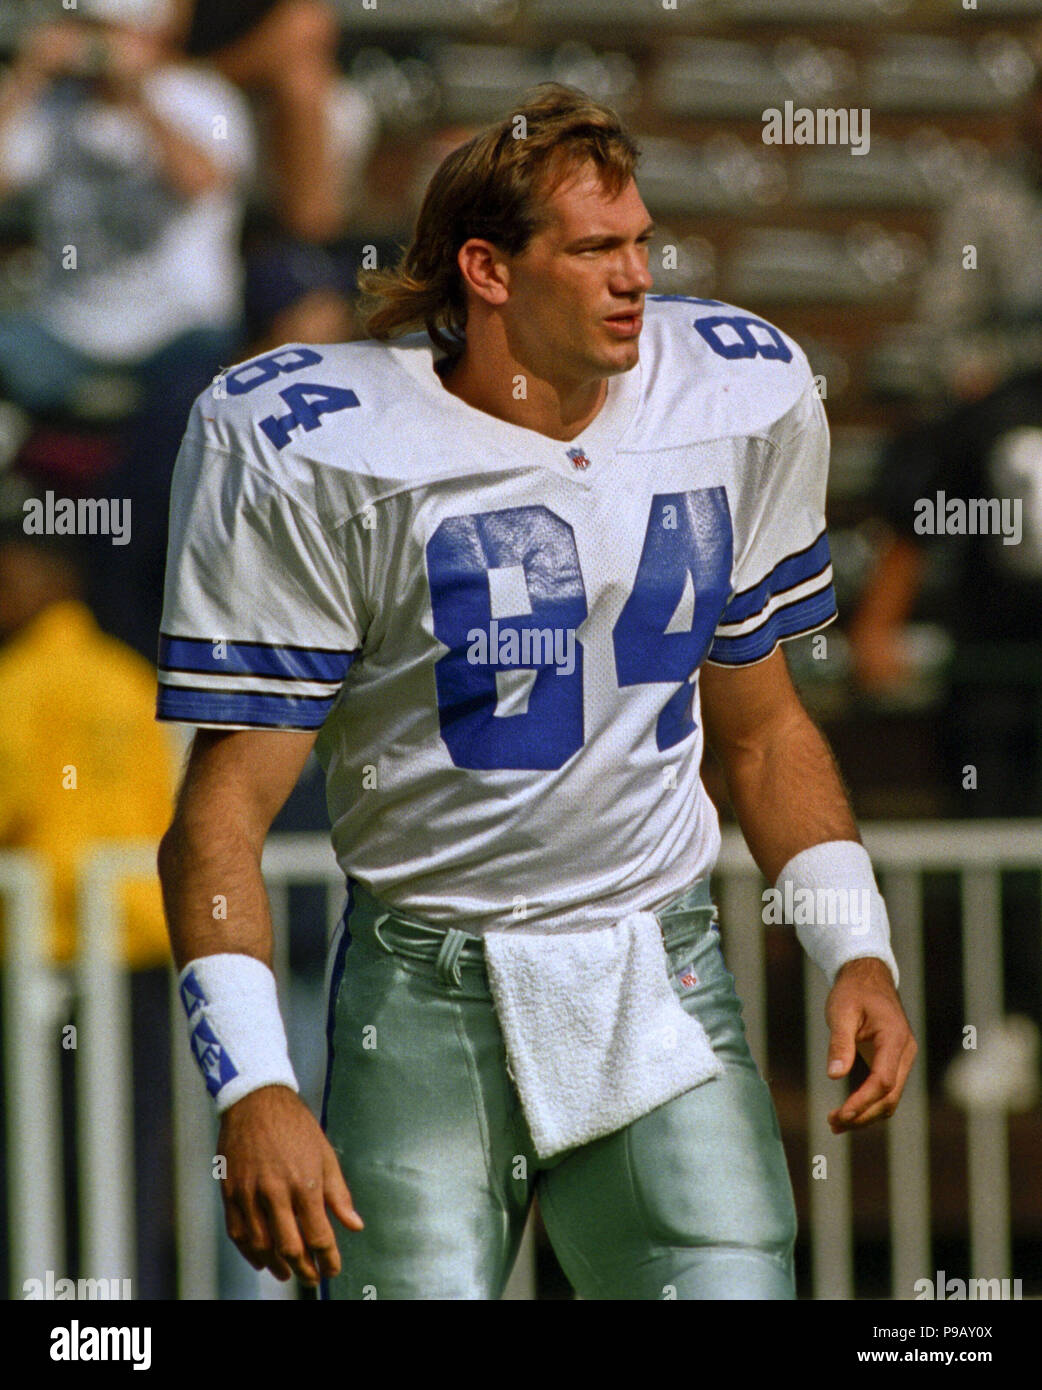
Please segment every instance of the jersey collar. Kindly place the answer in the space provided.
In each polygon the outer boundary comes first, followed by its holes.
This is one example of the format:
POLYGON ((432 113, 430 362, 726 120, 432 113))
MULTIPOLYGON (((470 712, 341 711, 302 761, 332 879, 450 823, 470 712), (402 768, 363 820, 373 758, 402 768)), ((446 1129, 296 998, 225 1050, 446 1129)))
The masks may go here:
POLYGON ((435 363, 445 355, 423 334, 405 339, 391 348, 401 366, 419 386, 467 431, 533 463, 542 464, 582 482, 601 472, 614 456, 636 413, 642 390, 642 366, 640 362, 630 371, 609 377, 606 398, 599 412, 585 429, 571 440, 558 440, 526 427, 502 420, 471 405, 444 388, 435 370, 435 363))

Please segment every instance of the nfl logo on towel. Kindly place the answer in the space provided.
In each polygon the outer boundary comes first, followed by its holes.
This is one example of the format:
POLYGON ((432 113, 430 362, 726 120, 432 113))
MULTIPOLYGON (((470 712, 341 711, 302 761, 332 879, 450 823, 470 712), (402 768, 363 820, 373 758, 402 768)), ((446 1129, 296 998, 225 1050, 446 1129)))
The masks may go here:
POLYGON ((698 978, 691 964, 678 972, 677 978, 682 987, 686 988, 690 988, 698 984, 698 978))
POLYGON ((571 448, 566 451, 568 457, 572 460, 573 464, 577 469, 584 470, 589 467, 591 462, 585 453, 581 448, 571 448))

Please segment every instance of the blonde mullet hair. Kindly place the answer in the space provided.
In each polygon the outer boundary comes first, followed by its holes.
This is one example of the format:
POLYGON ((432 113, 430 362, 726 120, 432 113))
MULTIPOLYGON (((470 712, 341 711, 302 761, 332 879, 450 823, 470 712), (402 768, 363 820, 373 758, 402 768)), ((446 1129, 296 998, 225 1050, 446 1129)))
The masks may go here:
POLYGON ((573 88, 547 82, 533 90, 515 112, 471 138, 448 155, 434 173, 420 209, 413 238, 396 269, 364 271, 358 284, 367 302, 362 320, 366 334, 381 341, 422 327, 444 352, 459 353, 464 339, 467 310, 466 296, 457 258, 459 248, 471 237, 486 239, 510 255, 520 254, 543 224, 542 200, 572 171, 589 162, 594 165, 607 192, 617 195, 633 175, 640 151, 614 111, 573 88))

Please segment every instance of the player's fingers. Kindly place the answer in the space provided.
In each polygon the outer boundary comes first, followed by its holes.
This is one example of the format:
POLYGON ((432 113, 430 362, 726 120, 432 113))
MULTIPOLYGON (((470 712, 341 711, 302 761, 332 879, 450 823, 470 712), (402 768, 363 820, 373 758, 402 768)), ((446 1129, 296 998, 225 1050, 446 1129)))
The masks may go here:
POLYGON ((318 1285, 318 1273, 307 1249, 296 1218, 288 1187, 283 1187, 276 1191, 263 1194, 269 1225, 273 1233, 275 1254, 307 1285, 318 1285))
POLYGON ((876 1104, 891 1092, 896 1085, 898 1073, 899 1051, 895 1052, 893 1045, 884 1043, 875 1052, 871 1059, 869 1075, 857 1090, 847 1097, 835 1113, 841 1121, 850 1122, 870 1106, 876 1104))
POLYGON ((909 1029, 906 1042, 901 1057, 898 1081, 899 1089, 902 1091, 913 1066, 919 1049, 915 1038, 909 1029))
POLYGON ((293 1272, 283 1259, 271 1248, 249 1254, 240 1247, 240 1251, 252 1266, 259 1272, 268 1271, 276 1278, 283 1282, 290 1279, 293 1272))
POLYGON ((324 1201, 336 1217, 348 1228, 356 1230, 364 1229, 364 1222, 354 1207, 352 1197, 343 1176, 335 1153, 330 1145, 324 1153, 323 1163, 324 1201))
POLYGON ((310 1252, 321 1278, 334 1278, 340 1271, 340 1258, 333 1229, 329 1221, 322 1198, 322 1191, 317 1181, 312 1188, 295 1193, 294 1204, 298 1227, 307 1248, 310 1252))
POLYGON ((895 1090, 897 1084, 899 1055, 894 1055, 892 1050, 885 1051, 881 1049, 873 1058, 869 1075, 858 1089, 850 1095, 839 1108, 840 1117, 847 1120, 855 1118, 870 1106, 876 1104, 895 1090))
POLYGON ((246 1241, 247 1229, 245 1220, 237 1204, 231 1200, 225 1199, 225 1223, 228 1236, 237 1246, 246 1241))
POLYGON ((268 1268, 272 1250, 272 1239, 264 1216, 248 1192, 225 1193, 226 1227, 228 1234, 247 1261, 258 1271, 268 1268))
POLYGON ((243 1257, 255 1269, 259 1271, 266 1267, 266 1253, 257 1242, 256 1238, 251 1235, 245 1221, 236 1208, 229 1206, 226 1211, 226 1228, 229 1236, 243 1257))
POLYGON ((268 1218, 267 1205, 263 1192, 242 1188, 226 1192, 226 1225, 230 1235, 245 1258, 258 1272, 267 1269, 277 1278, 286 1281, 292 1272, 276 1250, 273 1227, 268 1218))
POLYGON ((834 1121, 844 1125, 867 1122, 871 1119, 887 1117, 895 1111, 918 1047, 908 1031, 902 1035, 887 1040, 873 1059, 871 1074, 858 1090, 829 1116, 830 1123, 834 1121), (900 1051, 895 1060, 894 1052, 899 1046, 900 1051))
POLYGON ((851 1123, 869 1107, 875 1105, 888 1096, 893 1088, 892 1083, 888 1084, 881 1076, 872 1073, 862 1085, 829 1115, 830 1122, 834 1115, 841 1123, 851 1123))
POLYGON ((890 1118, 896 1111, 900 1096, 895 1092, 889 1092, 874 1103, 864 1108, 854 1115, 846 1118, 840 1118, 841 1112, 834 1112, 834 1116, 828 1117, 836 1132, 857 1128, 861 1128, 878 1120, 890 1118))
POLYGON ((857 1054, 856 1041, 857 1026, 860 1020, 860 1010, 855 1008, 839 1010, 829 1018, 830 1032, 827 1069, 829 1077, 836 1078, 849 1074, 857 1054))
POLYGON ((268 1254, 260 1268, 269 1270, 274 1276, 282 1282, 288 1281, 294 1272, 283 1258, 273 1251, 268 1254))
POLYGON ((899 1102, 918 1051, 918 1046, 909 1028, 898 1063, 896 1083, 892 1092, 895 1110, 899 1102))

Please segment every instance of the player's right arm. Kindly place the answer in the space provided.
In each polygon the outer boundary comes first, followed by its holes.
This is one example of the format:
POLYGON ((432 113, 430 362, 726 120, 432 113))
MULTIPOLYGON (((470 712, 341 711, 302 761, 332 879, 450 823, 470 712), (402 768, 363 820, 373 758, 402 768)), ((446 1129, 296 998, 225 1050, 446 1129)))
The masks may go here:
POLYGON ((220 1144, 227 1167, 222 1189, 229 1234, 249 1261, 286 1279, 293 1269, 309 1284, 340 1269, 328 1212, 350 1227, 361 1227, 332 1149, 297 1092, 272 975, 270 915, 261 873, 262 848, 273 819, 291 791, 353 663, 362 654, 369 617, 357 565, 344 540, 350 504, 314 456, 320 430, 328 453, 333 425, 359 398, 339 388, 333 352, 291 345, 231 369, 195 402, 173 473, 164 610, 158 657, 157 717, 199 728, 171 827, 161 843, 160 871, 192 1049, 222 1118, 220 1144), (307 414, 309 449, 298 457, 291 439, 265 429, 285 420, 286 392, 303 381, 303 389, 334 401, 326 412, 307 414))
MULTIPOLYGON (((227 732, 202 729, 197 732, 171 826, 160 844, 159 871, 174 956, 179 971, 204 956, 229 953, 253 957, 270 969, 272 961, 271 917, 261 871, 262 847, 272 821, 294 787, 315 740, 315 732, 291 730, 242 730, 227 732), (226 915, 213 916, 216 901, 226 903, 226 915)), ((340 1260, 327 1209, 350 1229, 362 1228, 332 1148, 309 1109, 287 1085, 268 1085, 247 1094, 223 1113, 218 1149, 228 1163, 222 1187, 228 1233, 245 1257, 257 1269, 267 1268, 281 1280, 295 1272, 307 1285, 339 1273, 340 1260)))

